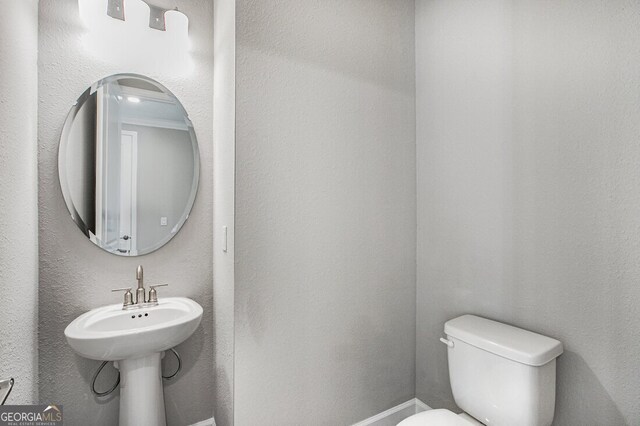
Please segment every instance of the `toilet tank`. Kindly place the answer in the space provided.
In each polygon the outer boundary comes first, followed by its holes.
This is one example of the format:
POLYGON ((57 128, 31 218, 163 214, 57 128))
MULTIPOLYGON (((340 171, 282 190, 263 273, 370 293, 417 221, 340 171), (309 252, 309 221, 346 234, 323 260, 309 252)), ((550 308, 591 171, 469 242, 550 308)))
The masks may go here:
POLYGON ((448 356, 450 383, 456 404, 467 413, 486 425, 499 426, 550 426, 553 420, 555 405, 556 359, 563 351, 562 343, 557 340, 535 333, 498 322, 471 315, 465 315, 446 322, 444 330, 448 341, 448 356))

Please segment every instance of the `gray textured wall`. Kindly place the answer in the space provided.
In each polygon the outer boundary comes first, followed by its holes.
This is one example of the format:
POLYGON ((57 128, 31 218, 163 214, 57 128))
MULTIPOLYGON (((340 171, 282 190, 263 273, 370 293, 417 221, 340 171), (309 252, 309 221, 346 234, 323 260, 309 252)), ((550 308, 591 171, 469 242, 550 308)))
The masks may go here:
POLYGON ((608 426, 637 425, 640 418, 640 383, 638 376, 640 345, 640 190, 640 99, 637 94, 640 86, 640 6, 639 2, 578 0, 546 1, 418 0, 416 17, 418 200, 417 396, 432 407, 452 407, 445 347, 438 342, 445 320, 468 312, 512 323, 562 340, 566 351, 558 360, 557 426, 608 426))
POLYGON ((354 423, 414 397, 415 318, 415 238, 414 1, 310 0, 241 0, 237 2, 236 168, 235 421, 236 426, 266 425, 345 425, 354 423))
POLYGON ((16 381, 13 392, 7 401, 8 404, 27 404, 37 402, 38 395, 37 382, 37 338, 38 274, 37 149, 37 42, 38 18, 37 1, 32 0, 2 2, 3 22, 0 26, 0 250, 0 325, 2 333, 0 337, 0 379, 14 377, 16 381))
MULTIPOLYGON (((110 293, 110 289, 133 284, 136 264, 144 265, 146 283, 161 282, 170 284, 159 296, 187 296, 197 301, 205 308, 202 324, 193 336, 177 348, 183 357, 184 367, 179 379, 165 384, 165 397, 169 425, 184 425, 212 417, 211 397, 213 385, 212 300, 212 97, 212 2, 208 0, 174 1, 190 19, 190 35, 194 68, 188 76, 166 75, 162 68, 162 52, 158 52, 158 61, 143 66, 124 63, 105 63, 85 51, 81 41, 83 29, 77 20, 77 0, 41 0, 40 4, 39 45, 39 133, 40 289, 39 334, 40 356, 40 401, 62 403, 65 408, 65 419, 69 425, 100 424, 115 424, 118 413, 118 395, 103 401, 93 397, 89 390, 89 379, 99 363, 76 356, 67 345, 63 333, 65 326, 78 315, 92 308, 120 301, 121 297, 110 293), (61 129, 70 106, 89 85, 100 78, 119 72, 131 72, 145 74, 160 81, 178 97, 190 114, 199 140, 202 166, 199 192, 190 218, 177 236, 163 248, 144 257, 122 258, 102 251, 84 238, 70 218, 60 192, 57 174, 57 148, 61 129)), ((100 385, 105 388, 113 377, 111 372, 100 385)))

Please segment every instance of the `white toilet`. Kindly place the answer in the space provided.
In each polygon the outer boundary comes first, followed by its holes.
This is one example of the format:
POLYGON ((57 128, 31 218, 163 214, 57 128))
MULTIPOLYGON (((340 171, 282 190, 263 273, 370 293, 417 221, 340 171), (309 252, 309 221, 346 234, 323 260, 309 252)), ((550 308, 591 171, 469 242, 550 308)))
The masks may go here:
POLYGON ((562 343, 552 338, 494 321, 471 315, 465 315, 446 322, 444 330, 447 338, 439 339, 447 344, 450 382, 456 404, 465 412, 458 415, 446 409, 429 410, 412 416, 400 422, 397 426, 461 426, 480 425, 503 426, 550 426, 554 416, 555 398, 556 358, 563 353, 562 343))

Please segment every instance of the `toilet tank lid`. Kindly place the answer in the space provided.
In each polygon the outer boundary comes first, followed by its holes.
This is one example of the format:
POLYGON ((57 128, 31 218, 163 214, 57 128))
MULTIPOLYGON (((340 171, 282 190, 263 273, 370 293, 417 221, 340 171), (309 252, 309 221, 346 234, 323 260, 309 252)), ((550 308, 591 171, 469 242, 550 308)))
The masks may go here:
POLYGON ((563 346, 560 341, 546 336, 502 323, 473 315, 464 315, 447 321, 444 328, 445 334, 471 345, 503 357, 526 365, 539 366, 546 364, 562 354, 563 346))

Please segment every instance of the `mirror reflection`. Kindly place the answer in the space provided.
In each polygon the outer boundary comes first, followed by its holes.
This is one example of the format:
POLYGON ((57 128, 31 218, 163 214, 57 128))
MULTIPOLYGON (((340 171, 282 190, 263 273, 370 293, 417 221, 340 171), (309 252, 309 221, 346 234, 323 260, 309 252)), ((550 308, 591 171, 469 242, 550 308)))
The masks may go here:
POLYGON ((182 104, 172 93, 159 83, 147 77, 130 74, 121 74, 108 77, 94 84, 83 93, 71 110, 64 125, 59 152, 59 176, 64 199, 75 223, 92 242, 106 251, 123 256, 135 256, 149 253, 163 246, 178 232, 188 217, 196 195, 199 175, 199 154, 194 128, 182 104))

